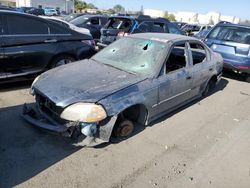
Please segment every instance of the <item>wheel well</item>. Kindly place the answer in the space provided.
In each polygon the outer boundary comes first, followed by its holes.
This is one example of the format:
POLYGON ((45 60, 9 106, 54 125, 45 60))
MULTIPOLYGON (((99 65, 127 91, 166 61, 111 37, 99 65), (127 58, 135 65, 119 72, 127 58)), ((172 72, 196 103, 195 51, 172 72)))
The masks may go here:
POLYGON ((66 56, 69 57, 74 58, 72 59, 77 60, 77 58, 73 55, 69 53, 62 53, 58 54, 52 57, 52 59, 50 60, 48 65, 47 66, 48 70, 49 69, 57 58, 66 56))
POLYGON ((118 121, 122 119, 124 119, 124 118, 137 123, 144 125, 146 123, 148 112, 147 107, 146 109, 145 105, 141 104, 138 104, 131 106, 121 112, 118 116, 118 121))
POLYGON ((217 81, 217 76, 215 75, 214 74, 210 80, 216 83, 217 81))

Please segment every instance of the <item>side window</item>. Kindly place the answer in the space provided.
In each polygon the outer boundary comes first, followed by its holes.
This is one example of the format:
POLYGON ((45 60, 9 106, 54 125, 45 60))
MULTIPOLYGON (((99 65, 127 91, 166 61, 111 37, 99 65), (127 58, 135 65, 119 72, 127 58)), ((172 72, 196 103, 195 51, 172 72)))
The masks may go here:
POLYGON ((136 32, 150 32, 150 23, 146 22, 144 22, 140 24, 136 30, 138 31, 136 32))
POLYGON ((101 25, 105 25, 107 23, 108 19, 103 17, 100 18, 101 24, 101 25))
POLYGON ((193 64, 194 65, 207 61, 207 55, 206 50, 204 46, 198 43, 190 43, 190 49, 192 54, 193 64))
POLYGON ((169 73, 185 67, 186 67, 187 62, 186 60, 185 47, 185 43, 181 43, 181 44, 174 46, 171 51, 167 61, 166 64, 166 74, 168 74, 169 73))
POLYGON ((181 34, 179 30, 173 26, 172 25, 168 25, 169 33, 180 34, 181 34))
POLYGON ((23 16, 8 15, 7 17, 6 15, 9 34, 15 35, 30 34, 48 34, 48 26, 43 22, 34 18, 30 18, 23 16))
POLYGON ((164 33, 164 25, 165 24, 161 23, 154 22, 153 25, 152 32, 163 33, 164 33))
POLYGON ((93 25, 99 25, 99 19, 97 18, 91 18, 90 23, 93 25))
MULTIPOLYGON (((57 26, 56 24, 54 25, 50 24, 49 26, 50 30, 50 34, 70 34, 67 29, 66 30, 64 26, 57 26)), ((68 25, 67 27, 69 27, 68 25)))

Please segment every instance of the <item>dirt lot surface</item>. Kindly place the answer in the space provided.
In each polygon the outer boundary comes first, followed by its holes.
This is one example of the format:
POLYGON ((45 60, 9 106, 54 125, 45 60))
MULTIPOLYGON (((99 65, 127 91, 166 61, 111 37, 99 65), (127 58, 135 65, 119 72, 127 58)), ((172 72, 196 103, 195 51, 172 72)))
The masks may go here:
POLYGON ((197 101, 163 118, 127 140, 117 143, 103 145, 97 148, 85 148, 73 146, 60 137, 37 129, 26 123, 20 116, 23 103, 35 101, 28 93, 28 85, 2 87, 0 93, 0 187, 53 187, 99 187, 163 187, 186 188, 191 187, 204 188, 208 187, 245 188, 250 188, 250 84, 230 78, 224 78, 217 87, 215 93, 205 99, 197 101))

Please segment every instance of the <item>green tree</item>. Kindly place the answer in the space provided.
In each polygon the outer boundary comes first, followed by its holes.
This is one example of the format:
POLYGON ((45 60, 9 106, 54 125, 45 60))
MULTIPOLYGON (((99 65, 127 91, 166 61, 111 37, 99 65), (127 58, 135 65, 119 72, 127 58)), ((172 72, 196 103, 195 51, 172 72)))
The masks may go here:
POLYGON ((89 3, 88 5, 87 3, 87 8, 92 9, 97 9, 97 7, 91 3, 89 3))
POLYGON ((87 3, 83 1, 77 0, 75 0, 75 9, 79 11, 83 10, 87 8, 87 3))
POLYGON ((115 14, 116 13, 114 9, 109 9, 106 11, 110 14, 115 14))
POLYGON ((170 21, 176 21, 175 16, 172 14, 168 14, 167 19, 170 21))
POLYGON ((120 13, 125 12, 125 8, 121 5, 117 4, 119 5, 115 5, 114 8, 113 8, 116 13, 120 13))

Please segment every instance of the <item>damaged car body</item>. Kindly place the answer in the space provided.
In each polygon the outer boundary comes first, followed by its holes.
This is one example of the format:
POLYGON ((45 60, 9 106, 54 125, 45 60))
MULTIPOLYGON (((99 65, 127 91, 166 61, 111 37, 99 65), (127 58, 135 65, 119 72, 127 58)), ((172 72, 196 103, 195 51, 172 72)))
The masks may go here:
POLYGON ((91 146, 110 141, 111 136, 126 138, 132 134, 135 126, 139 124, 147 125, 161 116, 174 110, 197 98, 208 95, 220 80, 223 66, 223 61, 221 56, 213 52, 203 43, 197 39, 185 36, 170 34, 143 33, 129 36, 118 40, 89 59, 66 65, 45 72, 34 81, 31 88, 31 93, 36 97, 36 106, 34 110, 28 105, 24 105, 23 116, 29 123, 41 128, 60 133, 64 136, 75 138, 80 145, 87 145, 91 146))

